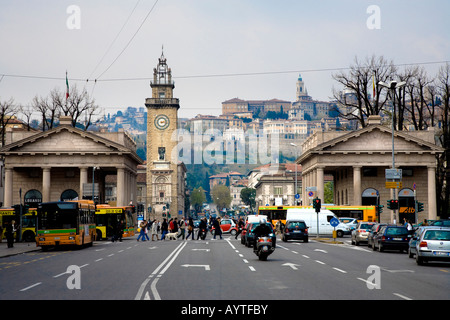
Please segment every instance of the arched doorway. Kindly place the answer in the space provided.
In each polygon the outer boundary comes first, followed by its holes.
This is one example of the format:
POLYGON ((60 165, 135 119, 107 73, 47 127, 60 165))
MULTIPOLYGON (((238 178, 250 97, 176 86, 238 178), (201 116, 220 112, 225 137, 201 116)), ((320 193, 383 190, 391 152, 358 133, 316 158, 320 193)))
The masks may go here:
POLYGON ((408 188, 404 188, 406 189, 401 189, 398 194, 399 202, 399 222, 402 223, 405 218, 413 223, 416 223, 415 205, 414 198, 414 191, 408 188))
POLYGON ((379 203, 379 194, 377 190, 372 188, 368 188, 364 190, 362 194, 362 200, 361 204, 365 206, 377 206, 379 203))
POLYGON ((27 191, 24 196, 24 203, 25 205, 29 205, 30 208, 36 208, 42 201, 42 195, 40 191, 33 189, 28 191, 27 191))
POLYGON ((63 191, 60 198, 61 198, 61 201, 72 200, 78 200, 78 194, 75 190, 71 189, 66 189, 68 190, 63 191))

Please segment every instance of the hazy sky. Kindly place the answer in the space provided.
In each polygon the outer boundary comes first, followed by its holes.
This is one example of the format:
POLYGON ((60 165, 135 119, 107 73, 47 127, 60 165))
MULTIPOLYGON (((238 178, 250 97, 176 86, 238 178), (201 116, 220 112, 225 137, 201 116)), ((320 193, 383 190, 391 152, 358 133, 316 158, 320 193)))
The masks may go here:
MULTIPOLYGON (((371 55, 382 55, 398 64, 435 62, 450 60, 450 1, 444 0, 385 0, 311 0, 158 0, 0 0, 0 100, 14 98, 15 102, 26 105, 35 95, 46 96, 56 86, 65 92, 65 72, 68 71, 70 86, 85 87, 105 113, 114 113, 127 107, 143 107, 146 98, 151 96, 150 80, 164 45, 164 53, 175 80, 174 96, 180 99, 179 117, 193 117, 198 114, 220 115, 222 101, 234 98, 259 100, 276 98, 291 101, 295 100, 296 81, 300 71, 310 95, 315 99, 329 101, 332 95, 332 87, 338 85, 331 79, 332 69, 348 67, 357 55, 360 60, 371 55), (379 8, 379 15, 374 11, 366 12, 373 4, 379 8), (72 11, 73 4, 80 11, 72 11)), ((439 64, 424 65, 430 75, 436 74, 439 64)))

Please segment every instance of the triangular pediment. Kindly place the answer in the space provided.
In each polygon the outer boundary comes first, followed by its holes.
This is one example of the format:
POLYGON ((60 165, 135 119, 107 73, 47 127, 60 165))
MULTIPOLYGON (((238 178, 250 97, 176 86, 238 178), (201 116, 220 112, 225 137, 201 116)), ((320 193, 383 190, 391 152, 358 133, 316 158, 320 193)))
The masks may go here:
MULTIPOLYGON (((392 152, 392 133, 387 127, 379 125, 373 125, 360 130, 349 133, 323 143, 316 147, 314 151, 347 152, 392 152)), ((402 132, 394 131, 394 144, 396 152, 440 152, 442 149, 434 144, 416 137, 406 132, 402 132)))
POLYGON ((124 146, 103 138, 92 133, 83 131, 72 127, 63 126, 44 132, 43 132, 5 146, 0 151, 3 152, 38 153, 69 153, 116 152, 125 152, 129 151, 124 146))

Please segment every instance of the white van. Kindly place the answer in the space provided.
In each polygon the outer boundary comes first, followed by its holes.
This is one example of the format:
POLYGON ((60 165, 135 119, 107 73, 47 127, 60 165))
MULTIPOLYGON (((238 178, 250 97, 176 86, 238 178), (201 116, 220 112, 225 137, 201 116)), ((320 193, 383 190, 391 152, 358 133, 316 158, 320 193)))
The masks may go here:
POLYGON ((253 223, 258 222, 262 219, 264 218, 267 222, 267 215, 248 215, 245 222, 248 223, 253 223))
MULTIPOLYGON (((329 210, 322 209, 318 215, 313 208, 288 208, 286 216, 286 221, 293 220, 304 220, 308 228, 308 235, 313 235, 311 234, 317 235, 317 227, 319 227, 319 235, 332 235, 334 228, 331 226, 330 221, 333 218, 337 218, 335 214, 329 210)), ((337 236, 341 237, 345 234, 350 234, 350 228, 346 224, 340 223, 336 228, 337 236)))

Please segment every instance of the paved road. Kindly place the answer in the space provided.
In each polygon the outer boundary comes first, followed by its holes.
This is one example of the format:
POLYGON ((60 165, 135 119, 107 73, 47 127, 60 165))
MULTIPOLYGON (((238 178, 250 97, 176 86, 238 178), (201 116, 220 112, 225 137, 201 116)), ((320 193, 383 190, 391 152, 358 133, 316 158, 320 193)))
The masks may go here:
POLYGON ((357 247, 346 244, 336 245, 313 241, 306 243, 291 242, 285 243, 278 241, 276 250, 267 261, 259 261, 250 248, 241 245, 239 240, 225 236, 223 240, 191 241, 160 241, 138 242, 133 238, 118 242, 96 242, 93 247, 77 250, 58 250, 46 252, 36 251, 0 259, 0 300, 53 299, 71 300, 75 299, 172 300, 206 301, 217 300, 284 300, 299 299, 328 300, 339 299, 354 300, 365 299, 369 300, 450 299, 450 264, 432 263, 426 266, 419 266, 404 253, 392 252, 374 252, 366 247, 357 247))

